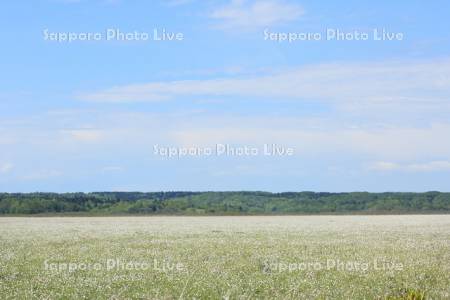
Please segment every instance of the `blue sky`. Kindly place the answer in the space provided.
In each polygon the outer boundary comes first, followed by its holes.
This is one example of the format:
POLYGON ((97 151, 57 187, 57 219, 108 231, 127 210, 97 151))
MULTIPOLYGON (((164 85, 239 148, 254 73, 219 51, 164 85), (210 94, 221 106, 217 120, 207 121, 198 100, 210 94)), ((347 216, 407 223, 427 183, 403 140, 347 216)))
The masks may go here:
POLYGON ((163 0, 147 1, 107 0, 49 0, 45 1, 3 1, 0 6, 0 192, 133 190, 148 191, 171 190, 361 191, 450 191, 450 26, 448 1, 357 1, 333 2, 278 0, 163 0), (262 149, 263 145, 272 143, 295 150, 293 156, 190 156, 171 159, 154 153, 154 146, 180 149, 213 147, 218 144, 262 149), (45 33, 104 33, 108 29, 117 29, 123 32, 149 33, 151 39, 144 41, 99 40, 63 42, 45 40, 45 33), (322 39, 290 42, 265 39, 265 33, 322 33, 322 39), (326 29, 349 33, 368 33, 369 40, 325 40, 326 29), (153 41, 153 30, 184 34, 182 41, 153 41), (373 29, 402 34, 402 39, 373 41, 373 29))

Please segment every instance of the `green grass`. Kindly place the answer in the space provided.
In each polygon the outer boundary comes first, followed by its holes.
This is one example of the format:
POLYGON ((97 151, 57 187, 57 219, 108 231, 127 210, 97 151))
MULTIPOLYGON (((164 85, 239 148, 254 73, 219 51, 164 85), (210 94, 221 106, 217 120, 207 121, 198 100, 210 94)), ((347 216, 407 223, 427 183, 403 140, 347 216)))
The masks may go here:
POLYGON ((439 299, 450 299, 450 216, 404 215, 400 216, 336 216, 180 217, 0 218, 0 299, 227 299, 327 299, 439 299), (107 269, 107 260, 118 260, 125 263, 148 264, 146 270, 119 268, 107 269), (46 269, 45 263, 55 265, 73 264, 99 267, 75 271, 46 269), (183 267, 178 270, 169 269, 177 264, 183 267))
POLYGON ((426 298, 425 293, 421 291, 417 290, 405 289, 401 291, 400 291, 398 295, 394 296, 390 296, 386 297, 386 300, 425 300, 426 298))

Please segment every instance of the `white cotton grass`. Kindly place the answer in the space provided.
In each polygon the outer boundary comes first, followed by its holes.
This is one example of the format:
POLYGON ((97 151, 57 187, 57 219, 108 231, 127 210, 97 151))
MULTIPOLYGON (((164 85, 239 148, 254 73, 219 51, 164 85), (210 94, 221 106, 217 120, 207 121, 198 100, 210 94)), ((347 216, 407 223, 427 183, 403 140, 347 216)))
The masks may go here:
POLYGON ((433 299, 449 298, 450 291, 450 215, 403 215, 399 216, 262 216, 240 217, 104 217, 0 218, 0 299, 9 299, 221 299, 301 299, 320 298, 343 299, 384 298, 390 296, 401 296, 407 291, 422 293, 433 299), (176 270, 176 264, 182 265, 184 269, 176 270))

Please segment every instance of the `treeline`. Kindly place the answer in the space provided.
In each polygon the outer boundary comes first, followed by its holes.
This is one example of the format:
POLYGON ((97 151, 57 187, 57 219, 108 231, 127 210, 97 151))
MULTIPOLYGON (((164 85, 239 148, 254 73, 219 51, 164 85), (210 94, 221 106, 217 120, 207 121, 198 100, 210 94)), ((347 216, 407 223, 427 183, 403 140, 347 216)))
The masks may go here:
POLYGON ((95 193, 66 193, 62 194, 50 193, 17 193, 13 194, 5 193, 0 193, 0 215, 13 214, 74 213, 99 215, 118 214, 183 215, 241 215, 264 214, 298 214, 357 213, 450 213, 450 193, 431 192, 423 193, 369 193, 365 192, 337 193, 296 192, 288 193, 246 192, 156 192, 150 193, 128 192, 97 192, 95 193))

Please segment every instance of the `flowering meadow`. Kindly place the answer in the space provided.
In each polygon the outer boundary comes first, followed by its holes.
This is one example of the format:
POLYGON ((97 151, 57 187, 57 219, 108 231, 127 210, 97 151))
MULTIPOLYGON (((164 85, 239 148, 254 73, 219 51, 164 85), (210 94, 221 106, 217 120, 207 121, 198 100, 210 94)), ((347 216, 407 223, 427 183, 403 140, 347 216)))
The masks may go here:
POLYGON ((412 295, 429 299, 450 299, 450 215, 390 215, 386 216, 258 216, 226 217, 64 217, 0 218, 0 299, 313 299, 405 299, 412 295))

